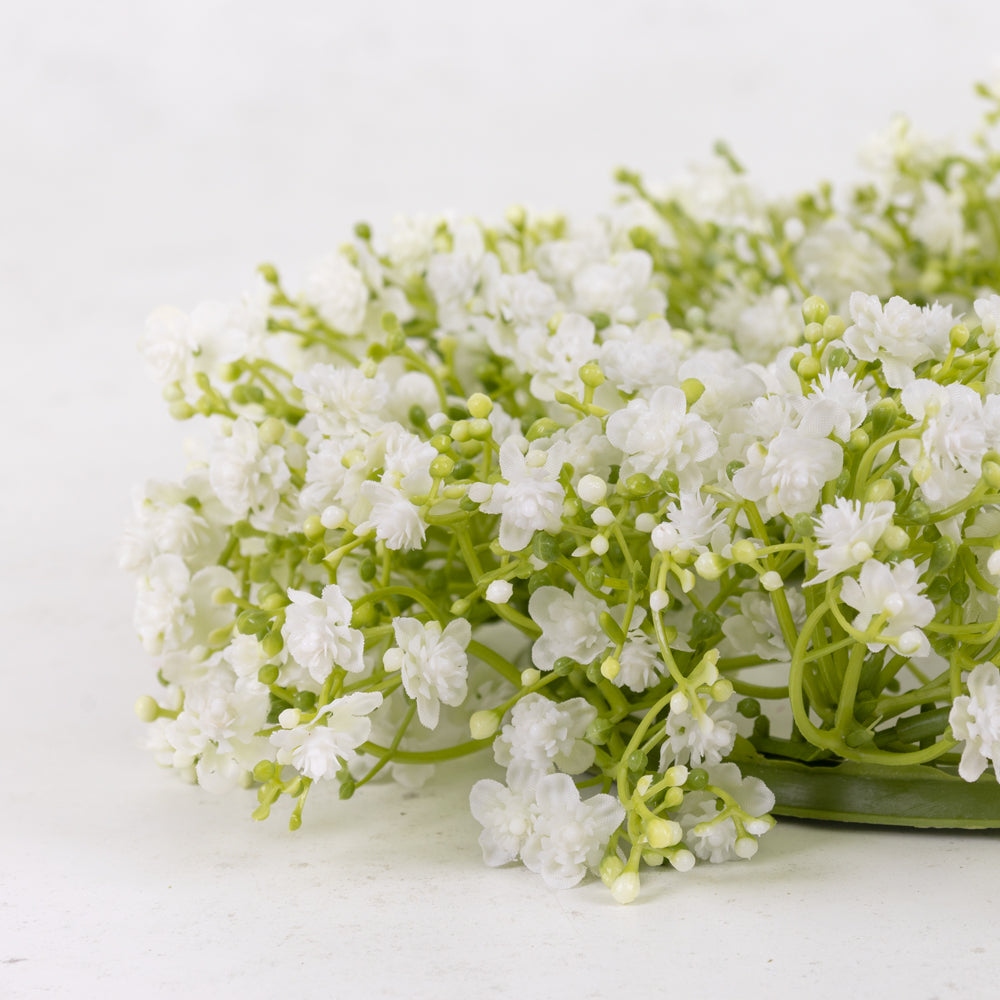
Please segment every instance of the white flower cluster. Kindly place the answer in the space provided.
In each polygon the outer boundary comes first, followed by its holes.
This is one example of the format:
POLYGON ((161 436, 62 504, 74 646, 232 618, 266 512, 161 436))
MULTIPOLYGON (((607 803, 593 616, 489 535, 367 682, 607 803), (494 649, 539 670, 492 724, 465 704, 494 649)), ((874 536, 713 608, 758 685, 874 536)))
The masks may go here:
POLYGON ((328 778, 347 796, 383 771, 414 785, 437 763, 491 746, 508 782, 479 781, 471 798, 488 864, 520 859, 552 885, 570 885, 597 869, 623 901, 634 896, 638 865, 749 857, 771 822, 772 795, 738 763, 782 757, 948 766, 974 779, 996 755, 995 668, 986 669, 1000 611, 1000 274, 996 271, 1000 154, 984 146, 974 157, 920 143, 898 125, 869 156, 877 177, 836 210, 825 190, 768 204, 727 153, 707 172, 658 196, 624 170, 619 207, 593 224, 512 209, 501 226, 445 217, 398 219, 382 241, 360 224, 354 242, 317 263, 293 296, 271 266, 239 304, 155 311, 140 346, 176 418, 197 420, 207 436, 183 481, 147 485, 121 545, 122 566, 137 575, 136 631, 156 662, 162 693, 139 701, 157 759, 214 788, 256 785, 261 819, 285 796, 296 827, 311 784, 328 778), (791 705, 792 737, 773 736, 760 702, 791 705))

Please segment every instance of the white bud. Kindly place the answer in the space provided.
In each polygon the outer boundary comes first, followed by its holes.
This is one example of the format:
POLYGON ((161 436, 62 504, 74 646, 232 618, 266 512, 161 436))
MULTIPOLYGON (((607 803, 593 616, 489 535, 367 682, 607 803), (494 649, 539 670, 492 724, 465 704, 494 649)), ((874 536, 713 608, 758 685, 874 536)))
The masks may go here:
POLYGON ((594 523, 600 527, 607 527, 615 522, 615 516, 611 510, 605 506, 599 506, 592 512, 591 516, 594 523))
POLYGON ((396 647, 392 647, 386 651, 383 657, 383 665, 384 669, 390 672, 394 672, 400 670, 403 664, 405 655, 402 649, 396 647))
POLYGON ((686 695, 682 691, 677 691, 672 696, 670 700, 670 711, 676 713, 683 713, 689 708, 690 703, 686 695))
POLYGON ((644 512, 637 515, 635 519, 635 526, 638 531, 645 533, 651 533, 656 525, 656 520, 653 514, 648 512, 644 512))
POLYGON ((670 603, 670 597, 667 591, 659 589, 651 593, 649 603, 651 609, 654 613, 658 613, 668 607, 670 603))
POLYGON ((709 580, 716 580, 721 576, 725 568, 725 561, 715 553, 706 552, 699 555, 695 562, 694 567, 696 573, 704 579, 709 580))
POLYGON ((590 542, 590 548, 596 555, 601 556, 605 555, 609 549, 609 543, 607 538, 602 535, 596 535, 590 542))
POLYGON ((470 500, 478 504, 486 502, 492 496, 492 485, 487 483, 475 482, 468 487, 467 494, 470 500))
POLYGON ((485 593, 485 597, 488 602, 495 604, 504 604, 509 601, 513 593, 513 586, 509 581, 503 580, 494 580, 487 587, 485 593))
POLYGON ((289 708, 284 710, 279 714, 278 721, 282 728, 287 729, 292 729, 298 726, 301 720, 301 713, 299 709, 295 708, 289 708))
POLYGON ((577 487, 577 496, 586 502, 593 504, 598 504, 602 502, 606 496, 608 487, 606 482, 596 475, 588 474, 582 477, 577 487))
POLYGON ((632 902, 638 897, 640 886, 640 880, 636 873, 626 871, 613 882, 610 888, 613 898, 621 904, 627 904, 632 902))
POLYGON ((737 839, 733 849, 739 858, 746 859, 750 859, 756 854, 759 846, 758 842, 754 837, 744 836, 737 839))
POLYGON ((773 592, 779 590, 783 587, 783 581, 781 575, 773 570, 765 573, 761 576, 760 581, 763 589, 769 592, 773 592))

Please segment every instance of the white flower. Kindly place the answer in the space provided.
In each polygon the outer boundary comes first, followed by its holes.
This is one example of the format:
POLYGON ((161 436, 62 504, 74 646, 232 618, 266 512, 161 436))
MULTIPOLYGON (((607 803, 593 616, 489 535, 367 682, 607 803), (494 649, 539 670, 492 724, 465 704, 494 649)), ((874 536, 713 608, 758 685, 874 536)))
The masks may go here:
POLYGON ((397 648, 386 653, 387 666, 401 670, 402 684, 407 695, 416 701, 418 716, 424 726, 430 729, 437 727, 441 705, 458 706, 465 700, 467 693, 468 663, 466 650, 471 639, 471 625, 463 618, 456 618, 443 629, 438 621, 430 621, 425 624, 413 618, 398 617, 392 622, 397 648))
POLYGON ((322 683, 336 665, 350 672, 362 672, 365 668, 363 657, 364 637, 360 631, 349 627, 354 608, 337 585, 331 584, 324 588, 319 598, 305 591, 289 590, 288 595, 292 603, 287 609, 282 632, 288 651, 295 660, 306 669, 317 683, 322 683))
POLYGON ((536 531, 543 529, 557 534, 562 528, 562 507, 566 492, 558 480, 558 468, 540 452, 541 464, 530 464, 521 450, 521 441, 516 438, 509 438, 500 446, 499 457, 503 481, 494 485, 491 497, 480 505, 482 512, 501 515, 499 537, 500 545, 509 552, 517 552, 528 545, 536 531))
POLYGON ((286 462, 284 449, 275 444, 267 445, 261 442, 257 424, 242 416, 233 423, 230 436, 219 443, 213 454, 209 471, 209 478, 213 490, 223 505, 239 518, 248 518, 256 527, 269 528, 281 498, 282 489, 288 484, 291 474, 286 462))
POLYGON ((296 374, 292 382, 303 392, 304 401, 308 409, 317 415, 318 426, 322 433, 332 437, 346 437, 362 432, 373 433, 383 425, 381 413, 389 397, 390 387, 384 379, 367 377, 356 368, 341 368, 327 364, 317 364, 296 374))
POLYGON ((850 296, 850 312, 853 323, 843 334, 844 343, 859 360, 881 362, 883 374, 890 387, 901 389, 914 380, 914 366, 931 359, 944 359, 950 347, 949 333, 954 323, 950 306, 935 305, 920 308, 897 296, 890 298, 883 308, 878 296, 855 292, 850 296))
MULTIPOLYGON (((790 660, 790 651, 786 646, 772 601, 767 595, 758 591, 751 591, 740 596, 740 614, 731 614, 723 620, 722 629, 726 637, 726 648, 723 655, 755 655, 766 661, 783 662, 790 660)), ((786 583, 784 590, 795 625, 801 625, 805 618, 805 600, 801 590, 786 583)))
POLYGON ((843 602, 859 612, 853 623, 855 628, 864 632, 875 617, 884 614, 887 619, 880 629, 877 639, 867 643, 868 649, 874 652, 883 649, 888 643, 902 653, 912 656, 924 656, 930 652, 929 641, 920 629, 934 619, 935 609, 933 602, 923 595, 917 567, 911 558, 893 566, 871 559, 862 565, 858 581, 849 577, 843 581, 840 595, 843 602))
POLYGON ((597 715, 597 710, 583 698, 575 698, 556 703, 534 692, 520 699, 511 710, 510 719, 494 742, 493 747, 496 761, 509 769, 509 781, 530 783, 531 777, 548 773, 555 767, 569 774, 577 774, 591 766, 595 757, 595 747, 583 738, 587 728, 597 715))
POLYGON ((318 709, 315 719, 309 723, 291 728, 275 730, 270 736, 270 741, 277 749, 276 759, 279 764, 290 764, 304 776, 314 780, 334 777, 342 764, 350 762, 356 748, 368 739, 371 729, 371 721, 367 716, 382 704, 382 695, 377 692, 354 692, 318 709))
POLYGON ((652 271, 652 259, 646 251, 633 250, 617 255, 611 262, 586 264, 573 276, 572 283, 575 306, 581 313, 590 315, 600 312, 620 322, 632 322, 663 311, 665 300, 661 292, 649 287, 652 271))
POLYGON ((372 507, 367 519, 356 527, 355 532, 359 537, 373 530, 377 538, 385 542, 387 548, 396 551, 410 551, 418 548, 423 544, 427 527, 420 508, 413 504, 402 492, 382 482, 365 481, 361 487, 361 494, 372 507))
POLYGON ((668 469, 674 471, 685 488, 699 486, 703 476, 698 464, 713 456, 719 448, 713 427, 697 416, 687 412, 687 403, 684 393, 674 386, 663 386, 655 391, 648 400, 641 398, 630 401, 624 409, 615 412, 608 418, 606 432, 609 441, 629 457, 622 475, 634 472, 645 473, 655 479, 668 469))
POLYGON ((660 680, 662 667, 658 644, 641 630, 641 623, 645 617, 645 609, 635 607, 631 626, 627 635, 627 640, 619 657, 619 671, 612 681, 616 686, 624 686, 635 692, 641 692, 653 686, 660 680))
POLYGON ((736 737, 742 728, 745 734, 749 732, 749 721, 737 713, 732 699, 725 702, 716 702, 706 695, 698 694, 702 710, 694 713, 690 709, 680 712, 670 711, 665 726, 665 739, 661 747, 660 771, 674 764, 690 764, 694 766, 717 764, 732 751, 736 737))
POLYGON ((888 294, 891 288, 890 276, 892 268, 892 261, 867 233, 855 229, 842 218, 833 218, 826 221, 817 229, 807 235, 795 250, 794 258, 803 281, 809 289, 827 299, 833 309, 840 310, 845 306, 850 296, 859 288, 868 289, 878 295, 888 294))
POLYGON ((992 662, 978 664, 971 672, 967 680, 968 696, 960 696, 955 699, 949 717, 949 723, 956 739, 965 741, 959 766, 960 776, 967 781, 976 781, 985 770, 989 762, 993 763, 998 782, 1000 782, 1000 671, 992 662))
POLYGON ((502 318, 509 323, 527 326, 544 326, 559 309, 559 302, 555 292, 550 285, 540 280, 534 271, 520 274, 503 274, 497 282, 496 306, 502 318))
MULTIPOLYGON (((684 843, 702 860, 718 863, 748 856, 749 852, 738 842, 737 829, 731 816, 720 820, 716 795, 708 791, 687 792, 678 811, 678 820, 685 832, 684 843)), ((775 796, 759 778, 742 776, 737 765, 732 762, 708 767, 709 783, 719 788, 731 796, 743 811, 755 818, 745 824, 746 833, 751 837, 759 837, 770 829, 774 822, 766 816, 775 805, 775 796)))
POLYGON ((984 336, 980 339, 981 346, 991 346, 995 348, 1000 348, 1000 295, 994 294, 974 301, 974 309, 979 319, 984 336))
POLYGON ((593 323, 581 314, 569 313, 562 318, 555 332, 551 333, 543 326, 527 328, 523 331, 519 345, 524 354, 523 367, 531 373, 530 390, 536 398, 543 401, 552 401, 557 391, 572 392, 579 389, 579 368, 596 357, 598 350, 594 343, 595 329, 593 323))
POLYGON ((818 546, 814 552, 819 572, 806 583, 811 586, 825 581, 872 557, 875 544, 892 521, 896 506, 890 500, 862 505, 860 501, 838 497, 833 504, 824 505, 817 520, 815 532, 818 546))
POLYGON ((541 586, 529 598, 529 616, 543 631, 532 647, 532 663, 541 670, 550 670, 558 658, 566 656, 586 665, 607 648, 608 640, 600 625, 600 614, 607 610, 606 604, 579 586, 572 594, 554 586, 541 586))
POLYGON ((369 293, 361 272, 339 254, 331 254, 316 263, 306 275, 303 295, 314 306, 321 317, 337 332, 350 335, 359 333, 363 324, 369 293))
POLYGON ((139 580, 134 615, 134 624, 145 649, 150 653, 157 654, 205 644, 211 632, 231 621, 232 614, 230 606, 213 604, 212 595, 217 589, 228 588, 236 592, 239 586, 233 572, 221 566, 209 566, 192 575, 182 559, 174 554, 162 554, 153 559, 145 576, 139 580))
POLYGON ((672 501, 665 510, 666 520, 655 527, 651 534, 651 543, 661 552, 679 553, 686 552, 702 553, 706 551, 725 521, 725 513, 717 513, 717 506, 712 496, 704 497, 696 490, 682 490, 677 502, 672 501))
POLYGON ((868 410, 866 396, 857 386, 852 375, 840 368, 831 372, 821 372, 811 393, 794 401, 800 416, 800 427, 804 432, 823 439, 833 432, 840 441, 847 441, 851 432, 862 424, 867 416, 868 410))
POLYGON ((188 315, 175 307, 164 306, 155 310, 146 320, 144 332, 139 345, 144 357, 148 374, 157 384, 166 385, 183 380, 193 371, 193 357, 197 345, 188 315))
POLYGON ((932 253, 957 255, 962 252, 966 240, 963 211, 964 197, 961 186, 957 185, 947 191, 939 184, 926 180, 921 187, 922 199, 911 221, 910 228, 913 235, 924 243, 932 253))
POLYGON ((843 466, 843 451, 840 445, 826 438, 817 438, 797 428, 787 427, 779 432, 766 448, 759 444, 752 445, 747 452, 747 464, 733 475, 733 485, 740 495, 751 501, 764 501, 769 517, 811 512, 818 502, 823 485, 838 476, 843 466))
POLYGON ((580 883, 588 868, 596 870, 603 856, 608 840, 624 819, 625 811, 616 798, 606 794, 598 794, 581 802, 579 791, 570 776, 556 773, 541 777, 536 787, 531 831, 520 851, 522 859, 529 870, 540 874, 547 885, 553 888, 568 888, 580 883))
POLYGON ((475 782, 470 793, 470 809, 473 816, 484 828, 479 837, 485 864, 496 867, 517 859, 533 828, 533 789, 529 786, 513 789, 494 780, 485 779, 475 782))
POLYGON ((674 334, 664 317, 655 317, 641 322, 633 328, 622 324, 612 325, 602 332, 603 341, 600 347, 600 366, 607 378, 627 393, 643 389, 651 390, 663 385, 672 384, 677 380, 677 369, 685 345, 682 339, 674 334))

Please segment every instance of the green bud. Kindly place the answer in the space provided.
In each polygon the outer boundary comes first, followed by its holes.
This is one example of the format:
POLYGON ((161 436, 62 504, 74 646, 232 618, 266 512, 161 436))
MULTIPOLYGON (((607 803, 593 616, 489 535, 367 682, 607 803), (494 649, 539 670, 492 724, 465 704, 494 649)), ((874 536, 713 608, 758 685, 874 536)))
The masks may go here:
POLYGON ((269 664, 260 668, 257 676, 260 683, 269 686, 277 682, 279 675, 279 669, 277 665, 269 664))
POLYGON ((538 418, 529 428, 526 436, 529 442, 549 437, 560 429, 560 425, 556 421, 549 418, 538 418))
POLYGON ((427 416, 425 410, 417 404, 413 404, 410 408, 408 412, 409 419, 412 424, 417 427, 421 427, 427 423, 427 416))
POLYGON ((946 536, 942 536, 933 545, 929 564, 930 572, 939 573, 951 565, 957 553, 957 545, 952 539, 946 536))
POLYGON ((832 370, 846 368, 850 361, 850 355, 846 349, 842 347, 836 347, 828 353, 826 361, 828 368, 832 370))
POLYGON ((556 561, 559 557, 559 550, 557 540, 550 534, 546 532, 540 531, 535 533, 532 542, 532 552, 536 557, 544 562, 549 563, 556 561))
POLYGON ((280 630, 270 630, 261 641, 261 646, 263 651, 268 658, 276 656, 282 651, 284 644, 280 630))
POLYGON ((699 790, 704 789, 709 782, 709 776, 706 770, 702 768, 694 768, 689 771, 684 787, 689 790, 699 790))
POLYGON ((793 516, 792 521, 792 526, 794 530, 799 536, 804 538, 813 536, 815 530, 815 526, 812 517, 805 513, 800 513, 793 516))
POLYGON ((718 615, 708 610, 696 611, 692 619, 692 627, 689 641, 696 645, 701 643, 716 635, 721 629, 722 622, 718 615))
POLYGON ((745 463, 739 460, 735 460, 728 463, 726 467, 726 476, 731 480, 739 470, 743 468, 745 463))
POLYGON ((906 518, 918 524, 925 524, 929 522, 931 515, 930 507, 923 501, 919 500, 915 500, 909 504, 904 513, 906 518))
POLYGON ((438 454, 430 464, 430 473, 435 478, 447 478, 452 472, 455 466, 455 461, 449 456, 445 454, 438 454))
POLYGON ((838 339, 842 336, 846 329, 846 324, 841 316, 834 314, 827 317, 823 324, 824 339, 829 341, 838 339))
POLYGON ((654 490, 655 485, 652 479, 644 473, 635 473, 626 479, 624 485, 626 494, 635 498, 640 498, 648 495, 654 490))
POLYGON ((695 378, 688 378, 681 383, 680 387, 685 396, 689 408, 697 402, 705 392, 705 386, 701 381, 695 378))
POLYGON ((237 616, 236 623, 237 630, 242 634, 247 635, 253 635, 267 626, 270 620, 268 616, 262 612, 257 610, 247 610, 242 612, 237 616))
POLYGON ((815 323, 822 324, 827 318, 829 314, 829 308, 825 300, 818 296, 810 296, 803 302, 802 311, 803 318, 807 324, 815 323))
POLYGON ((356 783, 352 777, 348 774, 340 779, 339 796, 340 800, 347 800, 353 797, 356 789, 356 783))
POLYGON ((869 435, 862 429, 858 428, 852 432, 847 443, 848 450, 853 453, 860 453, 867 449, 870 443, 869 435))
POLYGON ((497 712, 493 710, 481 710, 474 713, 470 719, 470 732, 472 739, 477 740, 488 739, 495 734, 499 727, 500 718, 497 712))
POLYGON ((817 377, 821 369, 821 365, 819 359, 811 356, 807 356, 800 361, 796 367, 796 371, 800 378, 806 380, 810 380, 817 377))
POLYGON ((315 515, 310 515, 303 524, 303 532, 309 541, 314 542, 324 537, 325 533, 325 529, 319 517, 315 515))
POLYGON ((469 433, 471 438, 478 441, 485 441, 492 435, 492 426, 487 418, 477 418, 469 421, 469 433))
POLYGON ((275 775, 276 768, 273 762, 266 760, 261 760, 253 768, 253 776, 255 780, 262 783, 270 781, 275 775))
POLYGON ((379 616, 378 612, 375 606, 372 602, 366 602, 354 608, 352 612, 351 623, 352 627, 360 629, 372 627, 378 622, 379 616))
POLYGON ((450 436, 442 433, 438 433, 431 438, 429 443, 441 454, 451 449, 452 441, 450 436))
POLYGON ((527 585, 529 596, 536 592, 542 586, 552 585, 552 581, 548 574, 544 572, 535 572, 530 575, 528 579, 527 585))
POLYGON ((969 599, 971 594, 970 588, 968 584, 965 580, 959 580, 951 586, 949 594, 952 601, 959 606, 964 606, 969 599))
POLYGON ((891 551, 898 552, 903 551, 909 547, 910 541, 909 534, 900 526, 893 524, 884 531, 881 539, 886 546, 891 551))
POLYGON ((761 713, 761 708, 759 702, 755 699, 747 697, 740 700, 737 705, 737 712, 744 717, 750 719, 756 719, 761 713))
POLYGON ((963 324, 957 324, 951 328, 949 335, 950 344, 956 348, 962 348, 967 344, 970 336, 970 332, 967 326, 963 324))
POLYGON ((605 575, 603 567, 599 565, 591 565, 588 569, 585 575, 585 584, 592 590, 600 590, 604 587, 605 575))
POLYGON ((577 666, 576 661, 569 657, 565 656, 561 656, 555 660, 552 670, 557 676, 566 676, 577 666))
POLYGON ((603 384, 605 380, 605 376, 596 362, 588 362, 579 369, 579 376, 584 385, 592 388, 596 388, 603 384))
POLYGON ((377 575, 377 566, 375 562, 372 558, 368 557, 361 562, 359 569, 359 575, 362 581, 367 582, 371 581, 377 575))
POLYGON ((663 472, 658 478, 658 483, 665 492, 669 494, 676 494, 679 488, 679 479, 676 473, 668 469, 663 472))
POLYGON ((145 695, 135 701, 134 709, 136 716, 143 722, 150 723, 154 721, 159 717, 160 711, 158 703, 151 696, 145 695))
POLYGON ((168 409, 169 413, 172 418, 182 421, 190 419, 194 416, 196 411, 186 401, 180 400, 170 403, 168 409))
POLYGON ((627 767, 629 771, 634 773, 639 772, 644 772, 648 764, 648 755, 644 752, 637 749, 631 753, 627 759, 627 767))
POLYGON ((814 344, 824 340, 824 328, 820 323, 814 322, 806 325, 804 333, 804 338, 807 343, 814 344))
POLYGON ((301 711, 310 711, 315 707, 316 701, 316 693, 306 690, 296 691, 296 693, 293 697, 293 706, 301 711))
POLYGON ((878 438, 886 434, 894 425, 899 413, 897 405, 892 398, 883 398, 876 403, 872 410, 872 437, 878 438))
POLYGON ((864 495, 864 499, 866 503, 873 503, 887 501, 894 499, 895 493, 895 487, 891 481, 885 478, 871 481, 866 488, 864 495))
POLYGON ((607 313, 601 312, 598 312, 591 314, 590 319, 594 326, 596 331, 600 331, 605 329, 610 325, 611 320, 607 313))
POLYGON ((325 559, 327 552, 325 545, 320 543, 315 545, 309 549, 306 555, 306 561, 313 565, 319 565, 325 559))
POLYGON ((982 477, 985 483, 993 489, 1000 489, 1000 464, 994 461, 985 461, 982 467, 982 477))

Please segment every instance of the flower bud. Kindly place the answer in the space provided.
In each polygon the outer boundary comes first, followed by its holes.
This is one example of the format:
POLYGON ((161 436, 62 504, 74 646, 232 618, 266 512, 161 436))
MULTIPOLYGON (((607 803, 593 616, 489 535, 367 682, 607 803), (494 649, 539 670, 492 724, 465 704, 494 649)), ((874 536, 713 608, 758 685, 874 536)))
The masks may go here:
POLYGON ((637 873, 625 871, 610 885, 610 890, 614 899, 621 904, 627 904, 632 902, 637 898, 640 888, 640 881, 637 873))
POLYGON ((821 297, 813 295, 805 299, 802 306, 802 312, 803 318, 807 324, 814 323, 822 324, 827 318, 829 314, 829 307, 825 300, 821 297))
POLYGON ((470 734, 474 740, 481 740, 488 739, 494 735, 499 727, 500 719, 498 713, 493 710, 481 710, 474 713, 470 718, 470 734))
POLYGON ((135 702, 134 709, 136 716, 143 722, 150 723, 154 721, 159 717, 160 709, 156 701, 151 696, 143 695, 135 702))
POLYGON ((646 837, 650 846, 656 849, 662 849, 675 846, 683 840, 683 830, 678 822, 655 817, 647 822, 645 828, 646 837))

